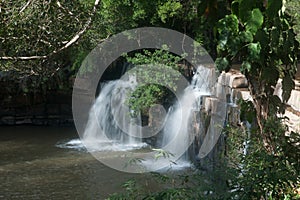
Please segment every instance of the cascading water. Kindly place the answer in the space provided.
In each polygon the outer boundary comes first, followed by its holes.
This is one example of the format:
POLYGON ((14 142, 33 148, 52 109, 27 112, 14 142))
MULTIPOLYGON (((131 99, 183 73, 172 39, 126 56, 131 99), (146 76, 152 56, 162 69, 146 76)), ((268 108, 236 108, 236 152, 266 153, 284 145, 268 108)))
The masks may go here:
POLYGON ((90 111, 89 118, 82 140, 84 144, 90 151, 113 150, 126 150, 140 148, 146 145, 141 142, 140 131, 136 127, 141 124, 140 117, 130 117, 130 123, 125 119, 125 115, 128 116, 132 113, 126 105, 126 100, 129 93, 134 89, 136 84, 132 77, 127 81, 121 80, 116 80, 108 82, 103 85, 100 93, 90 111))
MULTIPOLYGON (((132 112, 126 102, 131 91, 135 89, 137 85, 135 76, 130 75, 125 78, 104 83, 102 85, 100 93, 89 112, 89 118, 83 135, 81 139, 82 144, 91 152, 106 151, 124 151, 143 148, 148 145, 142 142, 142 138, 141 120, 140 116, 134 118, 132 112)), ((160 148, 174 156, 164 158, 156 159, 156 149, 150 150, 148 149, 140 164, 149 171, 163 169, 167 166, 172 166, 172 169, 180 169, 184 167, 190 166, 187 151, 192 140, 195 140, 191 136, 192 121, 191 118, 194 111, 200 112, 202 104, 203 96, 210 96, 214 87, 214 70, 211 68, 199 66, 196 71, 193 77, 190 85, 185 88, 175 104, 168 112, 164 121, 164 127, 162 130, 162 139, 156 144, 161 144, 160 148), (177 165, 173 165, 174 161, 177 165)), ((79 142, 73 140, 65 145, 69 148, 75 145, 79 146, 79 142)))
POLYGON ((191 118, 193 111, 200 109, 202 97, 210 95, 211 85, 211 69, 199 65, 196 72, 193 77, 191 84, 186 88, 181 96, 180 96, 178 101, 173 108, 169 110, 168 116, 164 130, 162 148, 166 151, 170 153, 175 157, 180 157, 180 161, 187 161, 188 157, 186 151, 189 146, 191 123, 191 118), (194 95, 194 98, 191 96, 194 95))

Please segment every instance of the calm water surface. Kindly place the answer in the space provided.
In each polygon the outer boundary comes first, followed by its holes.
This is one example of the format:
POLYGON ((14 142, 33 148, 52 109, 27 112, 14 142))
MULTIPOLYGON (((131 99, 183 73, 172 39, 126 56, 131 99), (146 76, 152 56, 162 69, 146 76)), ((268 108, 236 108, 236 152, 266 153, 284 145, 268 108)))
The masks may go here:
POLYGON ((49 127, 27 126, 15 126, 13 127, 0 127, 0 199, 104 199, 110 194, 121 191, 123 183, 131 178, 136 178, 140 181, 145 182, 146 175, 129 174, 112 169, 102 164, 88 153, 84 151, 80 151, 73 149, 67 149, 59 148, 55 146, 59 141, 68 141, 78 137, 75 128, 65 127, 49 127))

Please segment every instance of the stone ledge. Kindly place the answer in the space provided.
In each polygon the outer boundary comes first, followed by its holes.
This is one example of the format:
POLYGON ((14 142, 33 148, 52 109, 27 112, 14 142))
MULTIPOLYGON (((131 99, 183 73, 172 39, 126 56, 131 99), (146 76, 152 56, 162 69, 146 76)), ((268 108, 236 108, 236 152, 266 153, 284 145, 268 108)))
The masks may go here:
POLYGON ((290 130, 296 132, 300 133, 300 117, 299 115, 289 111, 288 109, 284 115, 284 116, 288 117, 289 120, 287 120, 286 124, 289 126, 290 130))
POLYGON ((292 106, 293 108, 294 109, 298 111, 300 111, 300 91, 296 90, 293 90, 291 94, 291 96, 288 102, 288 104, 292 106))
POLYGON ((300 91, 300 80, 295 80, 295 90, 300 91))
POLYGON ((19 117, 11 116, 4 116, 0 118, 0 125, 20 125, 24 124, 37 125, 73 125, 74 123, 72 116, 57 116, 52 115, 48 116, 17 116, 19 117))

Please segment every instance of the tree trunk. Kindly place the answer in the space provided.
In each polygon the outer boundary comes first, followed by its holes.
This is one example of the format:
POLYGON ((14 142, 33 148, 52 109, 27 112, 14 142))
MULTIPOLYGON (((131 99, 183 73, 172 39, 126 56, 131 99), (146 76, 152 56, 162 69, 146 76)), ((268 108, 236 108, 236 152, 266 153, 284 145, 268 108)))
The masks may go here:
MULTIPOLYGON (((249 89, 251 96, 253 100, 253 104, 256 112, 256 119, 258 127, 259 135, 260 133, 265 148, 269 153, 273 153, 275 149, 275 148, 272 141, 272 137, 273 133, 268 130, 266 130, 264 125, 266 121, 267 121, 269 117, 269 112, 268 114, 269 108, 268 101, 265 100, 263 96, 263 91, 261 91, 261 89, 260 84, 252 84, 254 83, 249 80, 255 80, 252 76, 250 79, 250 77, 246 75, 247 80, 249 84, 249 89)), ((259 83, 259 80, 255 82, 259 83)))

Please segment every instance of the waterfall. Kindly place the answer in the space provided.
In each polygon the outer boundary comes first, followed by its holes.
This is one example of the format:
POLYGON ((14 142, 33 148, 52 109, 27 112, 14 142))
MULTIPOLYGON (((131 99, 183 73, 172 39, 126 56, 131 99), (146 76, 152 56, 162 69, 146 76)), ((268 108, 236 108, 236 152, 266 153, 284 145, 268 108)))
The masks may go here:
MULTIPOLYGON (((137 84, 135 77, 130 76, 126 79, 121 79, 103 83, 99 96, 96 99, 89 113, 89 118, 82 138, 82 142, 89 151, 123 151, 143 148, 148 144, 142 143, 142 136, 141 117, 133 115, 133 113, 129 108, 126 101, 130 92, 136 88, 137 84)), ((193 77, 190 85, 185 88, 177 98, 177 101, 169 110, 164 121, 164 126, 162 130, 162 138, 157 143, 163 151, 170 153, 168 158, 156 159, 156 154, 157 149, 153 149, 146 153, 142 160, 141 164, 149 171, 163 169, 167 166, 172 166, 172 168, 180 168, 190 166, 190 164, 187 153, 190 145, 195 138, 192 136, 191 131, 193 124, 191 118, 195 112, 199 112, 203 102, 203 97, 212 95, 214 85, 214 68, 199 66, 196 71, 193 77), (175 167, 172 163, 176 163, 175 167)))
POLYGON ((196 72, 193 77, 190 85, 184 90, 182 95, 181 95, 173 108, 174 109, 170 109, 167 115, 168 116, 164 130, 162 146, 163 149, 168 152, 175 157, 182 161, 188 161, 188 156, 186 152, 188 150, 191 138, 190 138, 191 125, 192 127, 191 121, 192 113, 197 110, 200 110, 200 106, 202 105, 202 97, 210 95, 211 87, 211 69, 199 65, 196 72))
POLYGON ((134 117, 130 116, 132 113, 126 103, 127 96, 129 95, 130 91, 134 90, 136 84, 132 77, 129 77, 129 80, 116 80, 107 82, 102 84, 101 92, 94 103, 89 113, 89 118, 83 136, 82 141, 89 151, 114 150, 120 151, 138 148, 144 145, 141 141, 140 132, 137 128, 141 123, 140 116, 134 117))

